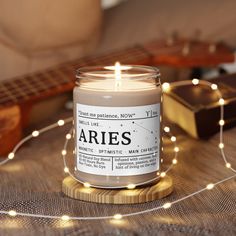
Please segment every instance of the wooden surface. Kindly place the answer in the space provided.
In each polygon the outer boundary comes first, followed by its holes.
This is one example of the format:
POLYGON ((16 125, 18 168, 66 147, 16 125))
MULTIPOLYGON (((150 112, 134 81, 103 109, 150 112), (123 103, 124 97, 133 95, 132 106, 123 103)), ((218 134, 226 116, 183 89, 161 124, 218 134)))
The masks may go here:
POLYGON ((13 106, 4 108, 0 108, 0 137, 1 155, 7 155, 10 149, 11 151, 22 136, 21 121, 21 115, 20 108, 17 105, 13 106))
POLYGON ((99 203, 122 204, 129 204, 142 203, 151 201, 163 198, 169 195, 173 190, 173 183, 171 177, 167 176, 163 178, 157 183, 153 185, 138 188, 134 189, 116 189, 112 190, 108 189, 99 189, 90 187, 88 188, 84 187, 84 185, 78 182, 69 176, 64 179, 62 185, 62 191, 68 196, 80 200, 99 203))

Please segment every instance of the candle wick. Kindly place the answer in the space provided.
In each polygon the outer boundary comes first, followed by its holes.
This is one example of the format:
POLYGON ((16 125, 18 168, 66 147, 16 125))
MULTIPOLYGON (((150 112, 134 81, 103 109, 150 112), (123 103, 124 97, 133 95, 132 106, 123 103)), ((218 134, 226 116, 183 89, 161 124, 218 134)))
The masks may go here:
POLYGON ((119 62, 116 62, 115 65, 115 89, 116 91, 120 89, 119 88, 121 85, 121 66, 119 62))

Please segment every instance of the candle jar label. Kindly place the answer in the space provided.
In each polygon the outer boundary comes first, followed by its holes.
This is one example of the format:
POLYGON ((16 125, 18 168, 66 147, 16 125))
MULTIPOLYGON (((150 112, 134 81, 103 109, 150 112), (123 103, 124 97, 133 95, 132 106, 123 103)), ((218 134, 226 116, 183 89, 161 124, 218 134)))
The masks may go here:
POLYGON ((76 147, 77 169, 83 172, 98 175, 121 176, 137 175, 150 173, 159 170, 160 146, 160 103, 142 106, 122 107, 93 106, 76 103, 76 147))

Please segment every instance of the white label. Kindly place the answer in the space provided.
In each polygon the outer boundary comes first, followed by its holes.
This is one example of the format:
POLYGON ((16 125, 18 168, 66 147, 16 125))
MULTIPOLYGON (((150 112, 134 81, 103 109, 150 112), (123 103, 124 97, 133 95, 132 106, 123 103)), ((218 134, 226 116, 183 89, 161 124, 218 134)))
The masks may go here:
POLYGON ((143 106, 125 107, 110 107, 85 105, 76 103, 76 142, 77 164, 77 169, 83 172, 98 175, 120 176, 124 176, 145 174, 159 170, 160 146, 160 103, 156 104, 143 106))

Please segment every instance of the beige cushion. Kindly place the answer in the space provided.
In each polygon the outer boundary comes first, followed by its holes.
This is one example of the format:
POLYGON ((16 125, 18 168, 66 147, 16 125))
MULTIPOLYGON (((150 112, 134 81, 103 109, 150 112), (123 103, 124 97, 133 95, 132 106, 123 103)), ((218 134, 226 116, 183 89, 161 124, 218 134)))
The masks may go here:
POLYGON ((47 1, 35 0, 31 1, 25 0, 18 1, 8 0, 0 0, 0 79, 8 78, 17 75, 27 73, 82 56, 92 50, 96 44, 100 33, 101 17, 101 9, 99 0, 89 0, 83 1, 71 0, 47 1))

